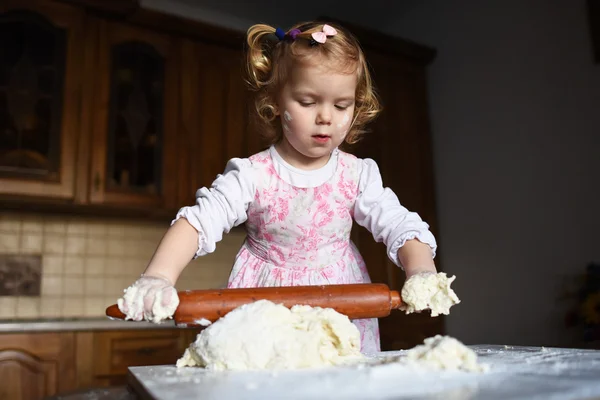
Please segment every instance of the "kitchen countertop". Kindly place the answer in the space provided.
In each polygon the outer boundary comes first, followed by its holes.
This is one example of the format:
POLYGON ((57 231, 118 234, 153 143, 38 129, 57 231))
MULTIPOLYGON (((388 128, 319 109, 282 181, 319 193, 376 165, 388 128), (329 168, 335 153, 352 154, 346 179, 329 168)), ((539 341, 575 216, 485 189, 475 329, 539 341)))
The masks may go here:
MULTIPOLYGON (((119 320, 114 320, 107 317, 100 317, 96 318, 77 318, 25 319, 12 319, 4 320, 0 319, 0 333, 38 332, 61 331, 114 330, 143 329, 172 329, 176 327, 174 321, 170 320, 160 324, 156 324, 149 322, 139 322, 119 320)), ((182 330, 187 328, 178 328, 182 330)))
POLYGON ((409 367, 396 362, 376 362, 403 355, 404 351, 377 353, 373 364, 305 370, 272 372, 268 371, 209 371, 199 368, 186 368, 178 369, 174 366, 129 367, 129 383, 141 398, 147 400, 204 399, 329 399, 437 399, 468 400, 521 399, 533 400, 568 399, 600 399, 600 351, 594 350, 488 345, 470 346, 476 351, 481 362, 490 366, 490 371, 483 373, 472 373, 457 371, 436 371, 409 367))

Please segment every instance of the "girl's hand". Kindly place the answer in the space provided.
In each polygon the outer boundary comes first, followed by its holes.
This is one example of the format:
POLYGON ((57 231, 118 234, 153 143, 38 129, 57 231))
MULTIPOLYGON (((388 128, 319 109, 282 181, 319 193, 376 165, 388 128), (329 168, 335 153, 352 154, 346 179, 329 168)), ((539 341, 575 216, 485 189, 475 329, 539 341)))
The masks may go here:
POLYGON ((398 251, 398 260, 402 266, 406 274, 407 280, 416 275, 427 272, 437 273, 431 248, 427 244, 423 243, 416 239, 408 240, 398 251))
POLYGON ((156 323, 159 323, 167 319, 172 317, 179 304, 177 292, 170 280, 161 276, 154 276, 142 275, 140 278, 124 291, 124 296, 117 301, 118 307, 126 316, 127 320, 141 321, 142 319, 156 323))

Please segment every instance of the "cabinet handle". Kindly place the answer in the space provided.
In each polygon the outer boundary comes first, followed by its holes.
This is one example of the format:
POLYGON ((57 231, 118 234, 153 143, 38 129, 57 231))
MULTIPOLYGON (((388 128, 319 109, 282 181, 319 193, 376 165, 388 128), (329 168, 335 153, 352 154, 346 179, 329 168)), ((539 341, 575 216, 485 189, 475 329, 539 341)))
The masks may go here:
POLYGON ((101 183, 100 173, 98 172, 95 173, 94 182, 94 189, 97 193, 100 189, 101 183))
POLYGON ((157 349, 149 347, 146 347, 138 349, 137 353, 141 355, 145 355, 146 356, 154 354, 157 350, 157 349))

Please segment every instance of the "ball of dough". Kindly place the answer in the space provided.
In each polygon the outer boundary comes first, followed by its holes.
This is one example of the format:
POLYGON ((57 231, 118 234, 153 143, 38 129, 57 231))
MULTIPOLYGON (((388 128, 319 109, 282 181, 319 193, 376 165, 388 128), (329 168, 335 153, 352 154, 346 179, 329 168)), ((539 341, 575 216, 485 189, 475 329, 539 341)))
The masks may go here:
POLYGON ((462 370, 472 372, 484 372, 488 370, 490 366, 478 363, 478 358, 476 353, 461 342, 453 337, 438 335, 425 339, 424 344, 415 347, 407 351, 406 356, 406 360, 422 366, 435 369, 458 370, 462 370))
POLYGON ((440 314, 449 314, 450 307, 461 302, 456 294, 450 287, 451 283, 457 278, 455 276, 448 278, 444 272, 438 273, 423 273, 412 276, 404 284, 401 294, 404 303, 401 308, 406 314, 427 309, 431 309, 431 316, 434 317, 440 314))
POLYGON ((345 316, 332 309, 297 305, 290 309, 266 300, 260 300, 235 309, 202 331, 177 362, 177 367, 192 366, 199 366, 215 370, 225 370, 296 369, 347 364, 366 359, 360 352, 360 334, 356 326, 345 316))

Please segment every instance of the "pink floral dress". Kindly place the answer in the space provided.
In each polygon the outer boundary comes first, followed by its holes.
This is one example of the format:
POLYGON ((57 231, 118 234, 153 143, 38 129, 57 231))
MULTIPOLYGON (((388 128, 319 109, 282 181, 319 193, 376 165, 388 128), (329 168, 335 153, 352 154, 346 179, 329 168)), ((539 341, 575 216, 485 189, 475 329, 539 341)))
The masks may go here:
MULTIPOLYGON (((231 227, 245 222, 247 237, 237 256, 229 278, 228 288, 369 283, 370 279, 364 261, 350 238, 353 219, 371 231, 377 241, 385 241, 391 259, 397 264, 397 250, 408 239, 416 238, 431 245, 435 250, 435 240, 417 214, 409 212, 401 206, 393 192, 382 187, 379 172, 372 160, 367 164, 372 167, 365 168, 365 161, 336 149, 328 165, 330 172, 308 183, 302 176, 296 185, 292 182, 295 178, 281 166, 285 163, 272 147, 247 159, 232 160, 224 175, 219 176, 210 189, 202 188, 197 193, 197 206, 182 208, 176 218, 185 217, 199 231, 199 245, 198 256, 214 251, 215 245, 231 227)), ((361 333, 362 353, 372 353, 380 351, 378 319, 361 319, 353 321, 361 333)))
MULTIPOLYGON (((286 182, 276 173, 271 156, 267 151, 250 157, 259 175, 254 199, 247 211, 248 219, 246 223, 247 235, 246 243, 241 249, 231 273, 228 287, 234 288, 247 287, 288 286, 361 283, 370 282, 369 276, 362 258, 350 239, 353 217, 353 209, 358 190, 358 172, 355 159, 345 153, 340 156, 337 170, 331 179, 316 187, 298 188, 286 182)), ((354 321, 361 333, 362 350, 369 352, 380 351, 378 326, 377 319, 354 321)))

